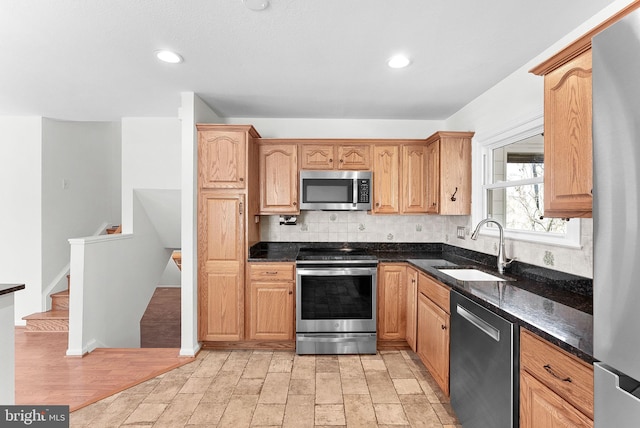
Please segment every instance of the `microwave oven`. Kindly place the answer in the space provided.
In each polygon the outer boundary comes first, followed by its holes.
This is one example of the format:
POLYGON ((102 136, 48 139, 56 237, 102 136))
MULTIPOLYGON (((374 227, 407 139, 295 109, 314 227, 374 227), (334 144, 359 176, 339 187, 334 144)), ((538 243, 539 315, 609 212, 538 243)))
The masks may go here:
POLYGON ((371 196, 372 182, 372 171, 332 171, 300 170, 300 210, 371 210, 372 200, 371 196))

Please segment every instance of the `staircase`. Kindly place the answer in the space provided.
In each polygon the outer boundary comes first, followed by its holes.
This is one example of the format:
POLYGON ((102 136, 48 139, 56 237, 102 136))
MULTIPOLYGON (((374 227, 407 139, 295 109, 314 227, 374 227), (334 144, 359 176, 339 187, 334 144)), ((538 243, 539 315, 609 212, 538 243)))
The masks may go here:
POLYGON ((21 318, 26 321, 26 332, 69 332, 69 296, 70 276, 67 274, 68 288, 65 290, 51 295, 52 303, 51 310, 45 312, 35 313, 31 315, 21 318))
MULTIPOLYGON (((69 332, 69 302, 70 280, 70 275, 67 275, 67 280, 68 286, 66 290, 56 293, 50 295, 52 302, 51 310, 44 312, 35 313, 21 318, 26 321, 26 332, 69 332)), ((106 234, 121 233, 121 225, 106 228, 106 234)))

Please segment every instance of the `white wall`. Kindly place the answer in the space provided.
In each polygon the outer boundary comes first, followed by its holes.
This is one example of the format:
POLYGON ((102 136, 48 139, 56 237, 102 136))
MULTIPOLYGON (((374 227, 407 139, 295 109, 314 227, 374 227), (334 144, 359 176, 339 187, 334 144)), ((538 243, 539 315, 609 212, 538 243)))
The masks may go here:
POLYGON ((180 122, 179 117, 173 118, 122 118, 122 220, 123 232, 132 233, 132 219, 133 189, 181 189, 181 143, 180 122))
MULTIPOLYGON (((120 124, 112 122, 74 122, 60 121, 44 118, 42 124, 42 285, 44 291, 52 286, 54 292, 66 288, 68 267, 70 256, 68 238, 91 236, 103 223, 120 224, 120 198, 115 196, 120 192, 120 167, 114 163, 112 159, 118 159, 120 150, 120 124)), ((50 299, 44 298, 44 306, 50 306, 50 299)))
POLYGON ((21 317, 41 310, 42 273, 42 255, 41 198, 42 176, 41 170, 42 146, 42 117, 0 117, 0 205, 0 241, 0 282, 25 284, 27 288, 15 294, 15 314, 16 324, 25 325, 21 317))
POLYGON ((181 107, 180 111, 181 121, 182 193, 181 249, 182 255, 181 288, 181 345, 180 356, 194 356, 200 348, 197 335, 197 319, 198 315, 197 306, 197 196, 197 135, 195 123, 222 123, 221 119, 215 114, 211 108, 192 92, 181 93, 181 107))

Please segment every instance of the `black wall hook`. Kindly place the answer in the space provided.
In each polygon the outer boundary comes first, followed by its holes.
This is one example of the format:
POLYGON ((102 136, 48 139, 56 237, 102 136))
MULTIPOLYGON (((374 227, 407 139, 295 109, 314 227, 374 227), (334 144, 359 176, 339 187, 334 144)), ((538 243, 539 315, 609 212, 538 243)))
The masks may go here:
POLYGON ((455 196, 458 190, 458 187, 455 187, 455 190, 450 199, 452 201, 456 201, 456 197, 455 196))

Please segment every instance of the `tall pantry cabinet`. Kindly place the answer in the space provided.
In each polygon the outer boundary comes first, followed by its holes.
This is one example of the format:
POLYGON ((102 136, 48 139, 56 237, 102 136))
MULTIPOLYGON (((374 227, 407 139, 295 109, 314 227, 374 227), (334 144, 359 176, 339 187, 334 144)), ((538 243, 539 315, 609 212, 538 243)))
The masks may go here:
POLYGON ((259 241, 259 225, 253 220, 259 211, 259 191, 258 174, 248 172, 258 170, 258 153, 255 139, 261 138, 252 126, 198 124, 198 313, 198 339, 202 341, 238 341, 244 339, 244 300, 245 266, 248 248, 259 241))

